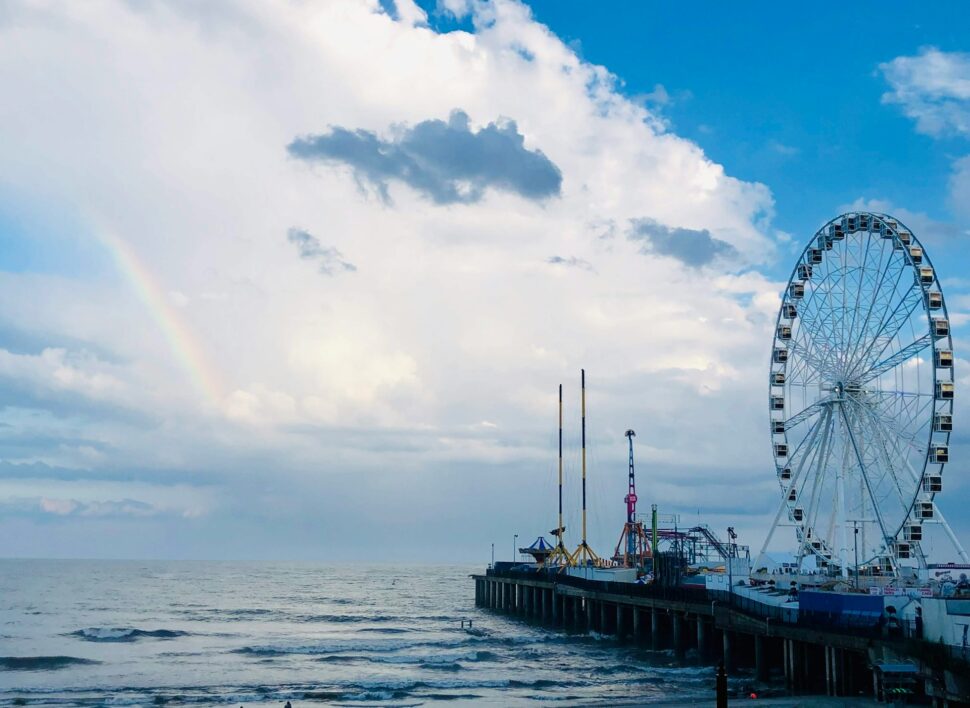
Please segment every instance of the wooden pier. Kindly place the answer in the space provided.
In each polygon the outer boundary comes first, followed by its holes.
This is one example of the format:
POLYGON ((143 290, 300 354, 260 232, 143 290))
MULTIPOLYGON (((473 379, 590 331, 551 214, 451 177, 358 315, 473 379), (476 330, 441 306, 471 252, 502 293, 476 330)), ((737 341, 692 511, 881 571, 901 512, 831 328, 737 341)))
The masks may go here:
POLYGON ((752 669, 758 681, 781 680, 794 692, 821 693, 831 696, 873 695, 880 700, 892 701, 883 667, 899 664, 916 667, 912 679, 936 706, 970 703, 970 688, 953 678, 970 677, 970 663, 924 649, 927 643, 885 638, 873 633, 846 631, 788 623, 737 606, 732 597, 698 588, 657 587, 582 579, 561 574, 540 574, 533 571, 490 571, 474 576, 476 605, 569 631, 593 632, 656 649, 672 649, 680 658, 693 649, 702 661, 723 663, 729 674, 739 668, 752 669))

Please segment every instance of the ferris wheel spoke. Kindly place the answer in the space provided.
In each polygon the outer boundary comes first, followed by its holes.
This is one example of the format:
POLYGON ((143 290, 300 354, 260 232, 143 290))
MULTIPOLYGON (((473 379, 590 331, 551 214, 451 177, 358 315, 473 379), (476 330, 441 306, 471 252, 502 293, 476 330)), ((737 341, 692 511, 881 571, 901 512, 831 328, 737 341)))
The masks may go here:
MULTIPOLYGON (((896 423, 896 419, 881 414, 872 408, 854 399, 848 399, 861 410, 865 411, 868 416, 886 429, 894 438, 904 442, 915 452, 919 454, 926 454, 926 448, 922 441, 925 440, 925 431, 919 430, 908 432, 899 428, 896 423)), ((918 420, 921 415, 932 402, 926 404, 915 410, 910 419, 918 420)))
POLYGON ((817 537, 817 519, 819 506, 818 502, 824 485, 828 463, 832 447, 831 441, 832 419, 830 406, 826 412, 826 425, 822 443, 820 447, 820 453, 817 457, 816 473, 814 477, 811 493, 809 510, 806 516, 806 529, 811 533, 812 537, 817 537))
MULTIPOLYGON (((852 348, 856 349, 859 345, 860 338, 867 329, 875 303, 875 298, 869 298, 868 307, 866 311, 866 315, 861 327, 856 328, 857 322, 857 317, 863 288, 864 278, 859 281, 859 287, 857 291, 856 305, 853 314, 853 321, 852 330, 860 334, 850 341, 852 348)), ((883 261, 886 251, 885 247, 879 247, 879 258, 877 268, 878 277, 875 282, 872 292, 880 292, 881 286, 885 278, 888 269, 883 267, 883 261)), ((872 239, 871 235, 867 240, 866 261, 868 263, 868 255, 869 251, 868 244, 872 239)))
MULTIPOLYGON (((865 240, 865 247, 861 266, 861 270, 857 284, 855 302, 852 311, 852 319, 849 330, 849 342, 851 343, 852 337, 852 333, 858 331, 856 327, 864 285, 866 281, 867 267, 869 260, 871 240, 871 236, 865 240)), ((884 249, 880 248, 880 261, 884 249)), ((847 363, 843 361, 843 367, 847 363)))
POLYGON ((825 399, 812 404, 789 418, 785 422, 785 427, 786 431, 793 428, 814 416, 824 409, 825 405, 829 403, 831 399, 825 399))
POLYGON ((928 333, 898 351, 861 374, 857 378, 858 384, 864 384, 880 376, 917 355, 933 342, 933 338, 928 333))
POLYGON ((851 444, 851 448, 859 467, 869 498, 873 505, 873 509, 876 515, 878 524, 882 533, 883 543, 887 543, 890 537, 886 528, 879 505, 879 501, 875 496, 865 463, 860 451, 858 443, 853 432, 847 416, 844 407, 840 406, 840 411, 845 422, 846 435, 851 444))
POLYGON ((893 488, 896 493, 896 498, 901 506, 901 513, 905 515, 911 511, 913 499, 907 499, 901 483, 900 476, 897 472, 897 468, 892 459, 906 459, 899 449, 899 440, 887 440, 887 432, 891 435, 892 431, 887 431, 882 421, 870 411, 864 407, 858 405, 858 409, 868 416, 875 433, 874 437, 878 443, 877 452, 881 453, 882 461, 891 479, 893 488), (894 455, 890 454, 889 447, 894 455))
POLYGON ((789 356, 796 358, 796 367, 792 367, 795 375, 800 375, 807 370, 820 375, 831 375, 835 370, 831 363, 808 352, 802 350, 796 346, 792 346, 789 351, 789 356))
MULTIPOLYGON (((818 418, 812 425, 801 440, 788 457, 790 462, 797 458, 807 442, 809 446, 805 448, 805 455, 808 455, 812 450, 816 436, 822 422, 822 418, 818 418)), ((805 459, 799 458, 800 462, 799 467, 799 471, 805 459)), ((791 484, 795 483, 795 477, 793 476, 791 484)))
POLYGON ((922 306, 922 294, 911 288, 900 300, 894 309, 881 323, 879 328, 867 344, 851 359, 849 371, 854 371, 865 366, 874 359, 878 358, 881 354, 892 342, 905 324, 909 322, 916 308, 922 306))
MULTIPOLYGON (((788 486, 782 483, 782 498, 769 532, 766 538, 759 557, 764 556, 785 510, 789 508, 788 489, 800 483, 802 473, 805 468, 805 457, 798 459, 798 464, 794 466, 793 476, 788 486)), ((811 427, 805 437, 799 445, 799 449, 808 441, 809 451, 814 446, 823 418, 819 417, 811 427)), ((788 460, 792 461, 798 453, 797 449, 788 460)))

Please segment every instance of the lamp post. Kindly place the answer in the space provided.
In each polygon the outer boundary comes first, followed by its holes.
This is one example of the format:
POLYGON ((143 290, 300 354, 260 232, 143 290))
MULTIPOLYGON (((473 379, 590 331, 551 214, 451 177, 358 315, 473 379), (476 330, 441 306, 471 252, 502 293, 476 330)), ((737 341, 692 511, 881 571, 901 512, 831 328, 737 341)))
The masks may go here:
POLYGON ((854 521, 854 553, 855 575, 855 587, 858 592, 859 589, 859 572, 858 549, 858 536, 859 530, 857 521, 854 521))
POLYGON ((514 534, 513 543, 513 563, 516 559, 517 553, 517 542, 518 534, 514 534))
POLYGON ((733 566, 732 559, 734 554, 732 549, 733 541, 735 537, 734 527, 728 527, 727 531, 728 535, 727 556, 727 562, 729 573, 729 606, 733 607, 733 566))
POLYGON ((491 567, 494 568, 495 564, 495 545, 493 542, 491 545, 491 567))

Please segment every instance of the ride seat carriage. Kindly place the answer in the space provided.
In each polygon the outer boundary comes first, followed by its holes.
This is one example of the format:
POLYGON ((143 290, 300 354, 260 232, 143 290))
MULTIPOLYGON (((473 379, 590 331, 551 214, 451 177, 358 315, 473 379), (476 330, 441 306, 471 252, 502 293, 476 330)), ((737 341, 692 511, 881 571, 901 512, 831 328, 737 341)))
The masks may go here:
POLYGON ((952 415, 944 413, 936 413, 934 417, 934 432, 952 432, 952 415))

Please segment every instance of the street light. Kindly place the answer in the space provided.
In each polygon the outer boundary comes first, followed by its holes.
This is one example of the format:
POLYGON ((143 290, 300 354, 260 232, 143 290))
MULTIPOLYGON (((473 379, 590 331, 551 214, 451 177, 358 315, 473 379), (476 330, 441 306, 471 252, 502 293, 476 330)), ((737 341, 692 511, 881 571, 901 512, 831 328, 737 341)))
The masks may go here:
POLYGON ((517 542, 518 534, 514 534, 513 547, 513 562, 515 561, 517 552, 517 542))
POLYGON ((855 587, 858 592, 859 589, 859 572, 858 549, 858 536, 859 530, 857 521, 853 521, 854 529, 854 551, 855 573, 855 587))
POLYGON ((495 544, 491 542, 491 565, 490 567, 494 568, 495 564, 495 544))

